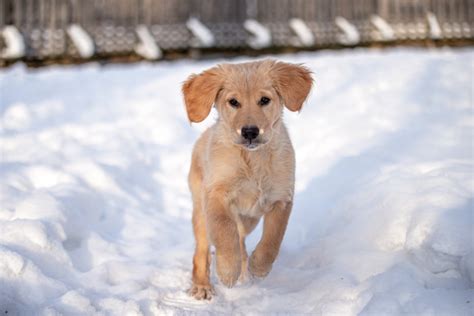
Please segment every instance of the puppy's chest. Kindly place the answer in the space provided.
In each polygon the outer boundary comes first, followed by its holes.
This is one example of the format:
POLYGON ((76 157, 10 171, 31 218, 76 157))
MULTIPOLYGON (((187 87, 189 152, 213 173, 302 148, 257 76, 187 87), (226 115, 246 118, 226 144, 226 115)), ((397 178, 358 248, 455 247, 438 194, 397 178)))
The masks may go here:
POLYGON ((230 208, 233 213, 251 217, 258 217, 270 210, 272 204, 280 199, 272 181, 272 177, 266 172, 254 173, 250 172, 246 174, 236 177, 231 190, 229 198, 229 204, 230 208))

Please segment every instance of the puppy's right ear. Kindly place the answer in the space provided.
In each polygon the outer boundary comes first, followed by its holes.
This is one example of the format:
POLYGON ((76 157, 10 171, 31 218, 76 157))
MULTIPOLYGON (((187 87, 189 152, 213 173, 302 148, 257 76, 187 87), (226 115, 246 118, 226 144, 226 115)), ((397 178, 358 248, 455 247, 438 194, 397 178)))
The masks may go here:
POLYGON ((218 67, 215 67, 205 71, 198 75, 193 74, 183 84, 182 90, 184 97, 188 118, 192 122, 198 123, 204 120, 209 115, 212 105, 213 105, 222 86, 222 75, 218 67))

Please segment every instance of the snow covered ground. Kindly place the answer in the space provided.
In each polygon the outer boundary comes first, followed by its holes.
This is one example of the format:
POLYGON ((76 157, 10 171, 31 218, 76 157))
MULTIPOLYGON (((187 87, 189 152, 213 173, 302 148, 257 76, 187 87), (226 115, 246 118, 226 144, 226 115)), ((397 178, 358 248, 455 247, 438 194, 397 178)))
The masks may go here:
MULTIPOLYGON (((186 180, 192 144, 213 118, 192 126, 187 122, 179 86, 191 72, 198 72, 222 60, 105 66, 94 65, 58 67, 29 70, 20 65, 0 71, 1 104, 0 313, 54 315, 143 315, 184 314, 200 312, 253 314, 278 313, 326 315, 473 315, 474 300, 473 200, 474 196, 473 105, 474 50, 434 50, 397 49, 385 51, 357 50, 278 56, 282 60, 304 63, 315 72, 316 86, 301 114, 285 113, 297 156, 297 191, 295 205, 279 258, 268 277, 228 289, 217 285, 217 295, 211 302, 195 301, 184 292, 190 285, 193 245, 190 196, 186 180)), ((261 227, 251 235, 247 248, 254 249, 261 227)))

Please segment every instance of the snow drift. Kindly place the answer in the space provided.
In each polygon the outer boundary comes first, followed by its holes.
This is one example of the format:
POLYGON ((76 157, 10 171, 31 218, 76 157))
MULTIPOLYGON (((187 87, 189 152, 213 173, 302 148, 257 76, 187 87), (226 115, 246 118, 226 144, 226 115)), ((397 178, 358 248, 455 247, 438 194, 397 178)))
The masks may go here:
MULTIPOLYGON (((218 296, 209 302, 196 301, 185 294, 190 282, 193 241, 190 221, 191 205, 186 179, 192 145, 199 133, 212 123, 215 113, 202 124, 192 126, 187 122, 179 86, 190 73, 197 72, 224 60, 109 66, 53 67, 30 71, 19 65, 0 72, 1 101, 0 280, 0 313, 14 314, 79 314, 154 315, 168 313, 184 314, 197 312, 254 314, 275 313, 301 313, 331 315, 467 315, 473 312, 474 279, 473 222, 474 177, 473 172, 473 50, 411 50, 401 49, 382 52, 363 50, 277 56, 286 61, 307 64, 315 73, 316 86, 301 114, 284 113, 297 154, 297 192, 293 212, 279 258, 268 277, 227 289, 217 284, 218 296)), ((253 249, 261 233, 259 229, 251 235, 247 249, 253 249)))

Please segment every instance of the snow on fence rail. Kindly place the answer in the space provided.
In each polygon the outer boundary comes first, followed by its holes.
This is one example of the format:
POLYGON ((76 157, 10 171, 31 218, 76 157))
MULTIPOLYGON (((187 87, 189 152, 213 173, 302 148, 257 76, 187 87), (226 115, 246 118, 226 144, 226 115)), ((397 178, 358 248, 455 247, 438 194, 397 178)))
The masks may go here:
POLYGON ((229 50, 243 48, 254 49, 292 47, 316 48, 331 45, 346 45, 351 46, 381 42, 413 40, 474 40, 474 1, 470 0, 253 0, 34 0, 0 0, 0 61, 9 59, 40 60, 67 58, 111 57, 119 55, 140 55, 144 58, 155 59, 163 56, 162 52, 185 51, 189 49, 208 48, 229 50))

